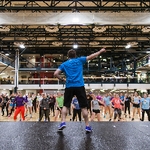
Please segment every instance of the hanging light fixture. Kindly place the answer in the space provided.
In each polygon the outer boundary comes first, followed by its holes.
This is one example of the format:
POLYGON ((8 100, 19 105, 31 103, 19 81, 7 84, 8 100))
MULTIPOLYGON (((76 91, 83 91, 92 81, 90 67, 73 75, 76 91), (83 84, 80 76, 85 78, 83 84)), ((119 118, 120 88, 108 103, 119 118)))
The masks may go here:
POLYGON ((73 48, 76 49, 78 48, 78 44, 76 43, 74 43, 73 48))
POLYGON ((129 44, 124 47, 127 49, 131 47, 132 46, 129 44))
POLYGON ((24 44, 20 44, 20 46, 19 47, 23 49, 25 48, 25 45, 24 44))
POLYGON ((76 49, 78 48, 78 44, 76 40, 76 25, 75 28, 75 41, 73 45, 73 48, 76 49))
POLYGON ((25 47, 24 43, 20 42, 14 42, 14 46, 15 44, 16 46, 21 48, 22 49, 26 48, 25 47))

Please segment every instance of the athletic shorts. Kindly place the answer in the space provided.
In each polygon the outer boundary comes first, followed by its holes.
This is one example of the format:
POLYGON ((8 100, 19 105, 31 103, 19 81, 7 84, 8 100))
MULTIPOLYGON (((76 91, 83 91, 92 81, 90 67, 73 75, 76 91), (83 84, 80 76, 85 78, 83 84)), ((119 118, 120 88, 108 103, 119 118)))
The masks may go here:
POLYGON ((118 118, 117 117, 118 114, 119 116, 119 120, 121 116, 121 109, 117 108, 115 108, 114 111, 114 119, 118 118))
POLYGON ((100 113, 100 110, 97 110, 93 109, 92 111, 97 114, 98 113, 100 113))
POLYGON ((133 107, 138 108, 140 108, 140 104, 133 104, 133 107))
POLYGON ((34 105, 30 104, 27 104, 27 107, 32 107, 34 105))
POLYGON ((75 87, 65 88, 64 99, 64 106, 67 106, 65 107, 70 108, 71 102, 72 102, 72 98, 73 98, 75 94, 77 98, 79 103, 80 108, 87 108, 88 107, 87 100, 87 99, 84 86, 80 87, 75 87))
POLYGON ((16 104, 10 103, 10 105, 8 106, 12 107, 16 107, 16 104))

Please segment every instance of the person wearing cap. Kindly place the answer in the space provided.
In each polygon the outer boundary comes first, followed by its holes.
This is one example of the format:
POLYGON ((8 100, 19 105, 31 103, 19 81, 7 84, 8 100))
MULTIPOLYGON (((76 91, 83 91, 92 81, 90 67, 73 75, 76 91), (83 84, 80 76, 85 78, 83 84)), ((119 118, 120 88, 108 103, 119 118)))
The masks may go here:
POLYGON ((102 48, 102 49, 88 56, 76 57, 76 51, 72 49, 68 51, 68 55, 67 53, 69 59, 61 64, 58 68, 54 73, 54 76, 58 78, 59 80, 63 80, 66 81, 66 86, 64 96, 64 103, 62 111, 62 116, 61 121, 62 121, 58 129, 60 131, 62 131, 66 126, 66 120, 67 112, 70 107, 72 99, 73 96, 76 95, 80 106, 85 123, 86 126, 85 129, 86 132, 91 132, 92 130, 90 124, 89 126, 89 121, 87 107, 88 107, 85 89, 84 85, 83 72, 83 65, 90 60, 94 59, 95 58, 101 54, 106 51, 105 48, 102 48), (63 79, 60 74, 62 73, 63 71, 66 77, 66 80, 63 79))

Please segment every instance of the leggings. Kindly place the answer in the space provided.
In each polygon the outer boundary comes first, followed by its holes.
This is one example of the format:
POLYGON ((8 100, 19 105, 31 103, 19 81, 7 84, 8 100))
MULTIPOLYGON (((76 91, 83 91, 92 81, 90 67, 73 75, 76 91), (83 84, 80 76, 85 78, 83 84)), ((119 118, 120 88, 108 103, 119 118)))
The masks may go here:
POLYGON ((18 108, 17 106, 14 114, 14 120, 16 120, 19 113, 21 112, 22 119, 25 120, 24 111, 25 113, 25 107, 23 106, 19 106, 18 108))
POLYGON ((126 101, 125 102, 125 115, 128 108, 128 113, 130 116, 130 102, 126 101))
POLYGON ((148 117, 148 121, 150 121, 150 110, 142 109, 142 121, 144 121, 144 115, 146 111, 148 117))
POLYGON ((78 113, 79 121, 81 121, 81 109, 73 109, 73 122, 75 118, 78 113))
POLYGON ((54 110, 55 104, 53 103, 52 102, 49 106, 51 111, 53 112, 53 116, 55 114, 54 110))
POLYGON ((8 110, 9 104, 4 103, 4 105, 2 107, 2 116, 4 116, 4 110, 6 106, 6 108, 7 115, 5 116, 8 116, 8 110))
POLYGON ((35 114, 37 109, 36 106, 36 102, 31 103, 33 104, 32 111, 34 110, 35 112, 35 114))

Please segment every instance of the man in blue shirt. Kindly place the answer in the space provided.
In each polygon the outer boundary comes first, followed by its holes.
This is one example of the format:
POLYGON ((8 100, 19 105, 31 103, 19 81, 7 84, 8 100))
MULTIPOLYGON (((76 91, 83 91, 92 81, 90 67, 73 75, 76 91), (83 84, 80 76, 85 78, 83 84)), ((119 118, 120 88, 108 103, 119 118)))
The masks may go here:
POLYGON ((59 127, 58 129, 61 131, 62 130, 66 127, 66 122, 65 124, 66 119, 67 111, 70 106, 72 99, 73 96, 76 95, 81 109, 86 126, 85 130, 88 132, 90 132, 92 131, 90 126, 89 125, 88 113, 87 108, 87 101, 86 94, 84 86, 83 71, 83 66, 86 62, 95 58, 102 53, 106 51, 105 48, 103 48, 97 52, 90 55, 86 57, 85 56, 76 58, 76 51, 74 50, 69 50, 67 55, 69 59, 60 65, 58 69, 54 72, 54 76, 61 80, 63 80, 61 76, 60 77, 61 72, 64 72, 66 77, 66 86, 64 96, 64 105, 62 111, 62 122, 59 127))
POLYGON ((144 121, 144 117, 145 111, 147 114, 149 122, 150 120, 150 111, 149 107, 150 107, 149 103, 150 103, 148 96, 147 98, 147 93, 144 93, 144 95, 142 99, 141 100, 142 116, 141 122, 142 121, 144 121))

